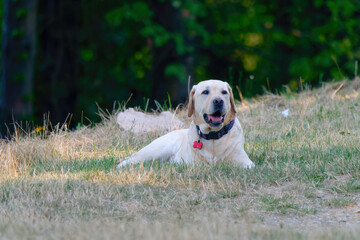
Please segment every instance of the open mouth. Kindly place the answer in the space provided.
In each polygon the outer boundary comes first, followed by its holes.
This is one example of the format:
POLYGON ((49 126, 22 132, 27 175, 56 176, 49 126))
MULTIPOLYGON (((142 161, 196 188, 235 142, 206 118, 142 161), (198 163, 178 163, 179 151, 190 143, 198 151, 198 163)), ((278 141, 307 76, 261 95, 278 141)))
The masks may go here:
POLYGON ((206 123, 211 124, 209 125, 217 126, 221 125, 224 121, 224 119, 225 115, 221 115, 223 114, 219 111, 217 111, 212 114, 204 114, 203 117, 206 123))

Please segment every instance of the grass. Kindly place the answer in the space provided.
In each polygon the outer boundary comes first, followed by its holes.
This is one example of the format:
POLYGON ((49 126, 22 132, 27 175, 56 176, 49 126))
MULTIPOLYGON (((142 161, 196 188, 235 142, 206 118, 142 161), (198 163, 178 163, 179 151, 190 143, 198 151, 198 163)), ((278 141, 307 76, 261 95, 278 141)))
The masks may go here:
MULTIPOLYGON (((358 239, 360 219, 360 126, 360 78, 350 81, 327 84, 320 89, 308 90, 298 94, 268 95, 238 105, 238 117, 244 128, 246 140, 245 149, 256 165, 255 169, 248 170, 227 164, 211 166, 201 163, 191 166, 155 162, 116 170, 116 162, 138 150, 165 132, 138 134, 120 130, 115 122, 115 114, 104 115, 102 123, 92 128, 84 127, 75 131, 68 131, 65 125, 50 127, 47 123, 42 131, 24 132, 19 130, 12 140, 0 142, 0 239, 93 239, 102 238, 139 239, 287 239, 358 239), (284 117, 280 112, 290 108, 290 116, 284 117), (341 83, 343 88, 337 90, 341 83)), ((185 110, 177 112, 177 116, 189 124, 185 110)))

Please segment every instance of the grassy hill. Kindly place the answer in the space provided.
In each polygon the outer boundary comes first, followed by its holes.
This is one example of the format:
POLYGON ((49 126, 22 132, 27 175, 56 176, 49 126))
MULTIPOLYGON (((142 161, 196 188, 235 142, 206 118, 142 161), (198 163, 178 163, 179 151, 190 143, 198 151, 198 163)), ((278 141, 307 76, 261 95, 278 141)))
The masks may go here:
MULTIPOLYGON (((68 131, 65 126, 47 124, 31 132, 24 132, 20 129, 11 141, 0 141, 0 239, 105 239, 282 239, 357 239, 360 233, 360 78, 354 80, 326 84, 322 88, 296 93, 287 92, 279 95, 270 94, 238 104, 238 117, 244 128, 246 140, 245 148, 256 167, 252 171, 225 164, 213 166, 201 164, 194 166, 155 163, 115 170, 116 162, 141 148, 165 132, 137 134, 120 130, 116 123, 114 114, 103 114, 103 122, 92 128, 84 127, 75 131, 68 131), (286 118, 281 112, 289 108, 289 114, 286 118)), ((184 110, 177 112, 177 116, 189 123, 184 110)))

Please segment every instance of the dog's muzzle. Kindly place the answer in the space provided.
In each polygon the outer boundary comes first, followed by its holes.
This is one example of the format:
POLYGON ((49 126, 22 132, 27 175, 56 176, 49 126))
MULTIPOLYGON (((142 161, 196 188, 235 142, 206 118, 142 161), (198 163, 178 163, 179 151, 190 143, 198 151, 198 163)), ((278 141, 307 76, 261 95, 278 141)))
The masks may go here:
POLYGON ((217 127, 221 125, 224 121, 225 114, 224 111, 224 101, 220 98, 215 98, 213 101, 213 108, 214 112, 210 114, 205 113, 203 116, 205 122, 212 126, 217 127))
POLYGON ((212 126, 217 127, 221 125, 224 121, 225 114, 224 116, 220 111, 217 111, 211 114, 204 114, 203 117, 206 123, 207 123, 212 126))

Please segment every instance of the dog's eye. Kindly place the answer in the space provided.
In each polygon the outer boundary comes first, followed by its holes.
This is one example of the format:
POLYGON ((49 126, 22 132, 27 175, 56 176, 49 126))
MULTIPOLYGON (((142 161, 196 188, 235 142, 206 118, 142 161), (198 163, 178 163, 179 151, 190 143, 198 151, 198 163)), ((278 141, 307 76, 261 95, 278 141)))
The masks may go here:
POLYGON ((204 95, 208 95, 209 93, 209 91, 207 90, 205 90, 201 93, 204 95))
POLYGON ((224 95, 228 94, 228 92, 224 90, 222 92, 223 96, 224 95))

